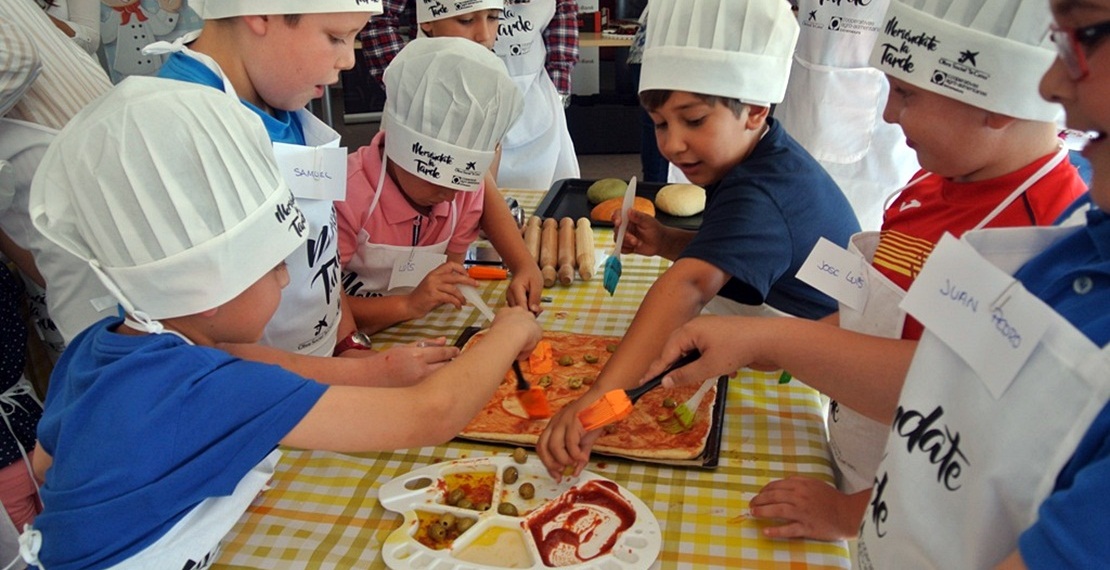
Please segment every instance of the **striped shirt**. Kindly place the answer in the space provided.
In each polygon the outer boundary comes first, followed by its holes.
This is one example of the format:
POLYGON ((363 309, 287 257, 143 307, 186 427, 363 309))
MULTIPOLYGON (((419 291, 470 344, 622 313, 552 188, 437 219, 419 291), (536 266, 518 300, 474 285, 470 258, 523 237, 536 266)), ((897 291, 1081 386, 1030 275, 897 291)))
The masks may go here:
MULTIPOLYGON (((40 75, 6 116, 60 130, 69 119, 86 105, 111 87, 107 74, 95 59, 83 50, 55 26, 34 0, 3 0, 0 4, 0 20, 16 24, 16 28, 34 41, 42 67, 40 75)), ((26 45, 14 36, 9 26, 1 26, 0 31, 0 52, 10 49, 26 49, 26 45)))

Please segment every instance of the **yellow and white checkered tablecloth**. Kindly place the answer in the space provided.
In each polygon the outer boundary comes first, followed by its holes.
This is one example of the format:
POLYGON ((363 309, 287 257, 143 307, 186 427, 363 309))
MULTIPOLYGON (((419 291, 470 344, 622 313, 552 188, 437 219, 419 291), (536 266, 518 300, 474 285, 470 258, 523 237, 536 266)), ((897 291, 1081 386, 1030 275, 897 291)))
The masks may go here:
MULTIPOLYGON (((730 381, 719 466, 712 470, 693 467, 671 467, 596 456, 587 469, 614 480, 640 498, 655 512, 664 535, 657 568, 847 568, 850 564, 846 543, 764 539, 758 531, 768 523, 748 517, 748 501, 765 483, 799 473, 833 481, 819 395, 797 382, 779 386, 777 373, 745 371, 730 381)), ((385 538, 402 523, 400 515, 385 510, 377 501, 377 489, 392 478, 436 462, 506 452, 504 447, 466 441, 453 441, 444 445, 392 452, 354 455, 286 450, 269 490, 262 495, 229 534, 215 568, 350 569, 385 568, 379 552, 385 538)), ((668 263, 664 260, 625 255, 623 275, 615 296, 609 297, 598 279, 544 290, 552 299, 539 319, 545 329, 604 335, 623 335, 646 292, 668 263)), ((398 343, 445 335, 452 343, 465 327, 483 324, 481 314, 468 306, 459 311, 449 307, 375 336, 375 342, 398 343)), ((503 305, 506 282, 488 282, 482 293, 494 307, 503 305)), ((531 212, 542 197, 542 192, 506 191, 531 212)), ((612 230, 596 229, 598 259, 611 248, 612 230)))

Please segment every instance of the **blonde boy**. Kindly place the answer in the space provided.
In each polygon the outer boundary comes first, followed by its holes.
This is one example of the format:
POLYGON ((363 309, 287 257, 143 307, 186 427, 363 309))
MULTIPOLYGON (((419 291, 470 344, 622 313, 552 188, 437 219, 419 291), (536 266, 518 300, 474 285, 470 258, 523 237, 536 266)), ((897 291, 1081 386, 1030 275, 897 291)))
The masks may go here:
POLYGON ((117 299, 128 316, 102 320, 74 339, 56 368, 40 428, 40 448, 35 457, 45 508, 34 524, 42 542, 29 541, 25 559, 44 568, 184 568, 209 566, 218 554, 220 542, 268 481, 279 456, 276 445, 347 452, 391 449, 433 444, 452 438, 491 395, 514 358, 529 351, 541 335, 533 317, 521 308, 501 311, 489 332, 498 339, 460 357, 413 388, 328 387, 275 366, 237 359, 216 347, 257 341, 277 308, 289 278, 284 260, 307 240, 307 224, 280 172, 261 122, 237 101, 207 87, 177 84, 164 79, 133 77, 75 117, 47 152, 32 190, 31 213, 43 234, 85 261, 117 299), (97 152, 89 152, 88 140, 100 141, 97 152))
POLYGON ((663 336, 695 316, 717 295, 747 311, 765 304, 778 311, 813 320, 833 312, 834 302, 793 276, 820 237, 844 244, 859 228, 849 203, 826 172, 769 115, 769 106, 783 99, 798 28, 788 4, 779 0, 654 0, 650 6, 640 88, 641 100, 654 122, 659 150, 693 182, 707 187, 707 203, 701 227, 695 232, 667 228, 649 217, 631 213, 624 251, 661 256, 675 262, 650 288, 620 346, 590 390, 555 416, 539 440, 538 453, 554 476, 570 464, 581 470, 600 431, 584 434, 576 415, 610 389, 631 387, 662 344, 663 336))

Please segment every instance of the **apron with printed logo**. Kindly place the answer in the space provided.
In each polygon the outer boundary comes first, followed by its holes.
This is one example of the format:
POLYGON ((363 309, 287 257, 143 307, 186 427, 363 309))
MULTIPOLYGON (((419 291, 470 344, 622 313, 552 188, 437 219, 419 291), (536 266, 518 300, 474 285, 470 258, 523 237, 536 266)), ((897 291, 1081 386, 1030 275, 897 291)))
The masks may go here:
MULTIPOLYGON (((871 263, 880 240, 880 232, 859 232, 850 239, 848 253, 858 260, 850 265, 858 273, 861 302, 847 299, 843 288, 826 280, 809 283, 839 301, 839 324, 842 329, 885 338, 901 338, 906 313, 898 307, 905 295, 905 291, 875 268, 871 263)), ((832 400, 827 422, 830 448, 835 464, 839 489, 846 493, 858 492, 873 486, 875 472, 881 460, 883 444, 889 431, 889 425, 869 418, 848 407, 832 400)), ((983 228, 1057 165, 1066 157, 1066 152, 1061 151, 1014 190, 975 226, 972 230, 983 228)), ((897 195, 933 174, 926 173, 892 194, 886 203, 891 203, 897 195)), ((805 264, 810 265, 817 260, 812 254, 805 264)), ((814 252, 818 257, 823 253, 815 248, 814 252)))
POLYGON ((962 240, 943 237, 902 304, 927 327, 910 367, 861 529, 858 564, 862 568, 992 568, 1017 548, 1018 535, 1036 521, 1038 505, 1050 494, 1059 473, 1110 395, 1110 347, 1101 349, 1010 276, 1022 264, 1076 228, 1037 227, 968 232, 962 240))
POLYGON ((905 180, 917 170, 916 154, 906 146, 904 134, 897 125, 884 123, 881 117, 889 87, 883 73, 868 64, 872 47, 880 32, 888 0, 877 0, 866 4, 853 2, 835 3, 819 0, 798 0, 798 22, 801 28, 787 90, 775 113, 786 131, 801 143, 830 173, 851 203, 865 229, 877 228, 882 222, 881 197, 891 188, 905 180), (824 94, 819 99, 814 93, 824 94))
MULTIPOLYGON (((283 178, 290 187, 306 220, 309 239, 285 260, 290 282, 282 291, 281 303, 264 330, 261 344, 296 353, 331 357, 336 343, 341 312, 340 298, 341 292, 337 229, 334 201, 344 199, 346 192, 346 151, 339 146, 339 134, 306 110, 297 111, 305 136, 305 146, 274 142, 275 157, 283 178)), ((214 59, 184 46, 198 36, 200 32, 191 32, 172 42, 156 42, 144 48, 144 53, 164 53, 181 52, 204 64, 223 80, 225 93, 238 97, 233 87, 214 59)))
MULTIPOLYGON (((419 283, 430 270, 446 261, 446 251, 457 225, 458 218, 456 204, 451 201, 451 230, 444 241, 424 246, 416 245, 419 235, 419 221, 427 218, 419 216, 413 230, 413 241, 411 245, 403 246, 372 243, 370 234, 363 227, 359 230, 356 250, 344 268, 344 287, 350 296, 366 297, 400 293, 409 287, 396 286, 400 281, 397 274, 410 267, 420 266, 424 269, 420 273, 406 276, 404 283, 419 283), (425 263, 419 263, 421 257, 425 263)), ((385 187, 388 160, 383 151, 382 163, 375 195, 367 213, 368 219, 375 212, 385 187)))
POLYGON ((548 189, 555 180, 579 177, 580 173, 567 126, 560 96, 545 68, 546 50, 542 34, 555 15, 555 0, 507 0, 493 51, 505 62, 509 74, 524 97, 523 113, 502 139, 502 153, 497 180, 501 188, 518 188, 548 189))

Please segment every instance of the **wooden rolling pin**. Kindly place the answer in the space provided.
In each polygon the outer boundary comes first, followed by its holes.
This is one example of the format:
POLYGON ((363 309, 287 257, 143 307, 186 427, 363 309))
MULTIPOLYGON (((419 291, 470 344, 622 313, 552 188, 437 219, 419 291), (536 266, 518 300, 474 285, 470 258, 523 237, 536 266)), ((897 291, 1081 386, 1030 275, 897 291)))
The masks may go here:
POLYGON ((558 222, 553 218, 547 218, 542 222, 541 242, 539 262, 543 279, 544 288, 553 286, 556 280, 557 274, 556 269, 558 250, 558 222))
POLYGON ((527 248, 537 266, 539 266, 540 258, 541 234, 541 221, 539 217, 535 216, 531 216, 525 225, 524 232, 524 240, 527 248))
POLYGON ((559 221, 558 238, 558 280, 563 285, 569 285, 574 281, 575 265, 575 229, 574 220, 568 217, 564 217, 559 221))
POLYGON ((587 281, 591 279, 594 273, 596 264, 595 257, 594 242, 591 224, 588 218, 583 217, 578 220, 575 231, 576 253, 576 258, 579 275, 583 281, 587 281))

